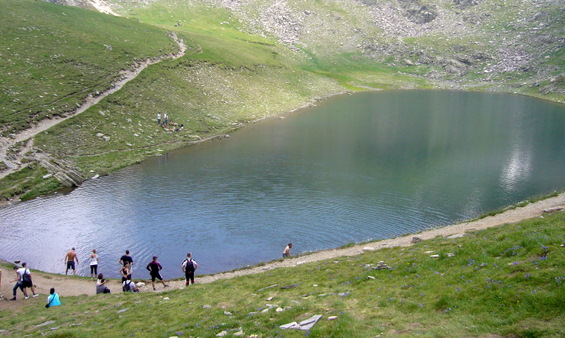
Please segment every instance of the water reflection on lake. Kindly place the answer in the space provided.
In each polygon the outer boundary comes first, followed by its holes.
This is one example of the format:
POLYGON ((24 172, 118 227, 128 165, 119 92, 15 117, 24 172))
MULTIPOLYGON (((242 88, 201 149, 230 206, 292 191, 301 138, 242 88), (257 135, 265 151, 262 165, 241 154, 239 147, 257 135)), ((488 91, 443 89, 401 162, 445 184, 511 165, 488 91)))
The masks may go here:
POLYGON ((159 256, 165 278, 181 277, 180 264, 187 251, 191 251, 200 265, 199 274, 223 271, 280 257, 287 242, 294 242, 293 253, 338 247, 351 242, 388 238, 460 221, 541 194, 565 188, 565 106, 519 96, 439 91, 391 91, 336 97, 315 107, 288 116, 284 119, 270 119, 235 132, 229 139, 215 140, 156 157, 103 178, 89 181, 68 195, 39 198, 0 210, 0 256, 6 260, 23 259, 33 268, 54 272, 64 272, 63 256, 69 248, 76 247, 81 259, 80 274, 87 275, 87 255, 95 247, 101 256, 100 270, 108 276, 117 276, 119 256, 128 248, 137 262, 133 278, 148 278, 144 268, 154 254, 159 256))

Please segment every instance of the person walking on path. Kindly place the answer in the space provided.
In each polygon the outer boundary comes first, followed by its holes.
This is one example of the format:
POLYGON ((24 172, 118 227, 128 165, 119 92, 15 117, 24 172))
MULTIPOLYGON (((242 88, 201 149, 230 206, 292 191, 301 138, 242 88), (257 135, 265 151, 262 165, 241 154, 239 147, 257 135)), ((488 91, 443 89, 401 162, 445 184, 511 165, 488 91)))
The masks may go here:
POLYGON ((290 257, 291 253, 290 255, 290 250, 292 247, 292 243, 288 243, 288 244, 283 251, 282 256, 284 257, 282 258, 289 257, 290 257))
POLYGON ((35 291, 31 277, 31 272, 27 267, 27 263, 23 262, 21 268, 13 267, 16 272, 16 278, 11 282, 16 282, 16 283, 13 289, 13 298, 10 300, 16 300, 17 292, 18 287, 24 294, 25 299, 28 299, 29 297, 27 293, 26 288, 31 288, 32 294, 34 298, 38 296, 35 291))
POLYGON ((155 285, 155 280, 158 279, 160 280, 164 287, 169 287, 168 286, 164 281, 161 275, 160 274, 160 270, 163 268, 157 260, 158 256, 153 256, 153 261, 149 262, 146 268, 150 273, 150 274, 152 281, 153 290, 156 290, 155 285))
POLYGON ((157 113, 157 120, 159 127, 161 124, 161 113, 157 113))
POLYGON ((97 275, 97 270, 99 259, 96 249, 93 249, 91 254, 90 257, 90 276, 92 277, 96 277, 97 275))
POLYGON ((50 290, 50 294, 47 298, 47 302, 46 307, 47 308, 55 306, 59 306, 63 304, 60 301, 59 295, 56 293, 54 288, 51 288, 50 290))
POLYGON ((164 120, 164 125, 167 126, 168 126, 169 120, 168 114, 166 113, 165 112, 163 116, 164 120))
POLYGON ((194 283, 194 275, 195 271, 198 267, 198 265, 196 261, 192 259, 192 255, 189 251, 189 253, 187 253, 187 258, 183 261, 182 266, 182 270, 185 274, 186 282, 185 286, 188 286, 191 281, 193 285, 194 283))
POLYGON ((130 255, 130 251, 128 250, 126 250, 124 255, 122 256, 121 257, 118 262, 125 267, 127 265, 129 266, 127 266, 129 273, 130 280, 131 278, 133 270, 133 266, 134 262, 132 257, 130 255))
POLYGON ((76 275, 76 271, 75 260, 77 266, 79 263, 78 256, 76 252, 74 246, 72 249, 65 254, 66 270, 65 274, 67 275, 69 269, 72 269, 74 274, 76 275))

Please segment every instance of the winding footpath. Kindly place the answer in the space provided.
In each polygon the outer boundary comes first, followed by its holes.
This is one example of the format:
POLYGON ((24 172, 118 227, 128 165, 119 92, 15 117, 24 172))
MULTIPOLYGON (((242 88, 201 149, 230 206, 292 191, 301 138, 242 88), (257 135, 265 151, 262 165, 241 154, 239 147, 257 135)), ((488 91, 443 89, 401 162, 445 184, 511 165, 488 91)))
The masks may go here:
POLYGON ((60 117, 43 120, 34 126, 17 134, 13 138, 4 137, 0 137, 0 162, 4 162, 8 168, 0 173, 0 179, 5 177, 10 174, 22 169, 25 165, 22 164, 23 155, 33 148, 33 137, 42 132, 68 119, 78 115, 95 105, 105 98, 121 89, 124 85, 134 79, 147 67, 169 59, 178 59, 186 54, 187 47, 183 40, 178 37, 175 33, 171 33, 172 37, 178 45, 179 49, 177 53, 165 55, 155 59, 148 58, 138 64, 131 70, 122 71, 120 74, 122 79, 113 84, 111 88, 101 93, 97 97, 90 94, 82 105, 64 117, 60 117), (22 148, 15 152, 9 155, 8 151, 20 142, 25 142, 22 148))

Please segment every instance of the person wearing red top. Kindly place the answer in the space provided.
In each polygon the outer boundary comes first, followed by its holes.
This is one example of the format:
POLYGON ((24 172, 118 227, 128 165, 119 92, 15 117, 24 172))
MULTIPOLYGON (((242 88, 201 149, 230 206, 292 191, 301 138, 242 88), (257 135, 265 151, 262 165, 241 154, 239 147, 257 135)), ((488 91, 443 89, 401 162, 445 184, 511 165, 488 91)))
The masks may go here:
POLYGON ((160 274, 160 270, 163 268, 157 260, 158 256, 153 256, 153 261, 149 262, 146 268, 150 273, 150 274, 152 281, 153 290, 156 290, 155 285, 155 280, 158 279, 160 280, 164 287, 169 287, 168 286, 164 281, 161 275, 160 274))

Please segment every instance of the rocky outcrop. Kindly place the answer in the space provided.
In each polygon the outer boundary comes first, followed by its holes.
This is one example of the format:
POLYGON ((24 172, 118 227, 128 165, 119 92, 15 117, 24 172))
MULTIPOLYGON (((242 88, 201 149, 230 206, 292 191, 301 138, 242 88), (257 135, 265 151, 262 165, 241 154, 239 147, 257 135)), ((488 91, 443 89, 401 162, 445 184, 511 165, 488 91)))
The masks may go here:
POLYGON ((430 4, 425 4, 418 0, 398 0, 399 4, 404 11, 404 15, 412 22, 419 24, 425 24, 430 22, 434 20, 438 15, 437 9, 434 5, 430 4))
POLYGON ((81 173, 68 162, 63 160, 56 160, 52 159, 45 154, 35 154, 34 156, 41 166, 43 167, 64 186, 69 187, 77 187, 81 185, 85 180, 81 173))
POLYGON ((453 2, 458 8, 463 9, 474 6, 478 5, 482 0, 453 0, 453 2))

